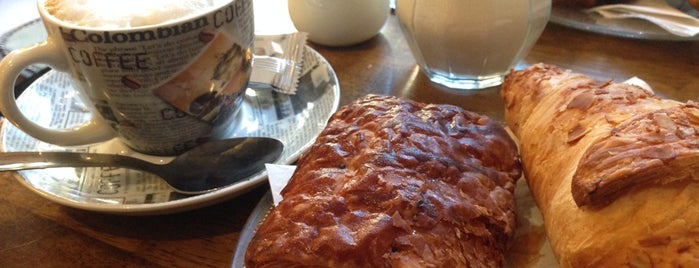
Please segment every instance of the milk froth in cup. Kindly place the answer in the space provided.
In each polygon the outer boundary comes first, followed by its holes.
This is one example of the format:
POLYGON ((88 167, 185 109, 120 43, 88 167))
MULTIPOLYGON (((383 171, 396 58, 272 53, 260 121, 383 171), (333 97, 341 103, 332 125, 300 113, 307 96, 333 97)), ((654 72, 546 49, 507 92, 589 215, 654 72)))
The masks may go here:
POLYGON ((116 137, 123 143, 139 152, 158 155, 171 155, 178 154, 207 140, 225 138, 235 124, 235 118, 250 76, 254 35, 252 0, 194 0, 140 1, 130 0, 114 1, 92 0, 38 0, 38 9, 49 36, 46 42, 13 52, 0 62, 0 92, 5 95, 0 101, 0 111, 14 124, 29 135, 45 142, 64 146, 79 145, 103 141, 116 137), (19 70, 33 63, 47 64, 55 70, 70 74, 76 91, 94 113, 90 123, 70 129, 51 129, 43 127, 26 118, 17 107, 12 91, 19 70))
POLYGON ((77 26, 107 29, 129 28, 159 24, 169 21, 183 18, 201 13, 218 5, 219 6, 227 2, 220 0, 171 0, 163 1, 141 0, 119 0, 117 4, 110 3, 104 4, 108 1, 100 0, 45 0, 44 7, 49 14, 62 21, 77 26))

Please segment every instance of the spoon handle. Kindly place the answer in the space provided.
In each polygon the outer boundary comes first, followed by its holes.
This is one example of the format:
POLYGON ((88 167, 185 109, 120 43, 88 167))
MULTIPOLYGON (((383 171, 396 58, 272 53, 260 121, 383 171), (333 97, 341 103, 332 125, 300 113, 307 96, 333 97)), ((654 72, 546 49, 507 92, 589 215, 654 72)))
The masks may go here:
POLYGON ((0 171, 10 171, 62 167, 122 167, 147 171, 151 170, 149 166, 156 165, 136 158, 119 155, 87 153, 69 152, 7 152, 5 153, 0 153, 0 171))

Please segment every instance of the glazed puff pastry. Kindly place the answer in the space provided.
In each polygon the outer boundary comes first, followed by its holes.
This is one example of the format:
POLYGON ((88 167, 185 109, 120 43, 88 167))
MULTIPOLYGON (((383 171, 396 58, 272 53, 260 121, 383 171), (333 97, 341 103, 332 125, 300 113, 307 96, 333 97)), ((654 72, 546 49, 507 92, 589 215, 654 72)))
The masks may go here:
POLYGON ((332 117, 307 154, 302 156, 291 179, 282 192, 283 200, 270 213, 258 229, 248 248, 245 267, 500 267, 505 263, 504 253, 515 228, 515 181, 521 174, 516 145, 500 124, 484 116, 465 111, 455 106, 426 104, 387 96, 369 95, 340 108, 332 117))

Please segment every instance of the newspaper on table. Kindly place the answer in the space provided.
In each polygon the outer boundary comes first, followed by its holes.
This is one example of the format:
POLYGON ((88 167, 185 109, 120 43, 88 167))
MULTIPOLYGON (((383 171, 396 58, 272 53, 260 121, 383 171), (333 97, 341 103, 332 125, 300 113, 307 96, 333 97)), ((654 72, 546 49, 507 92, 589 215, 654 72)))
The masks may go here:
MULTIPOLYGON (((337 105, 339 98, 339 86, 333 71, 321 55, 299 43, 304 48, 296 50, 303 56, 293 58, 293 67, 298 69, 293 94, 286 94, 276 86, 255 82, 247 89, 243 105, 238 115, 240 120, 238 125, 231 127, 230 137, 247 136, 261 136, 278 138, 284 142, 285 150, 280 159, 293 159, 316 137, 337 105)), ((41 191, 77 202, 120 205, 129 204, 150 204, 168 202, 189 197, 176 192, 159 177, 145 172, 122 168, 72 167, 19 171, 27 183, 41 191)), ((90 109, 75 95, 69 75, 52 71, 41 77, 23 93, 18 104, 25 115, 38 124, 58 128, 68 128, 82 124, 91 118, 90 109)), ((131 151, 116 140, 84 146, 62 147, 40 142, 5 121, 0 134, 2 151, 64 151, 125 154, 158 163, 168 162, 170 158, 144 155, 131 151)), ((279 36, 264 36, 266 41, 289 38, 288 34, 279 36)), ((258 71, 253 65, 253 74, 258 71)))

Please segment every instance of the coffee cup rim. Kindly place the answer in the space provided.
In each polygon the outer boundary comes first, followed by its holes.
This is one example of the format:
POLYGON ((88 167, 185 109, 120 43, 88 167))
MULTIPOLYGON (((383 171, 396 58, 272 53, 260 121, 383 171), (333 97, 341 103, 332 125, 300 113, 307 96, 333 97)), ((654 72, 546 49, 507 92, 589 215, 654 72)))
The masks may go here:
POLYGON ((66 28, 83 30, 87 31, 112 32, 126 32, 163 27, 167 27, 182 24, 182 22, 186 22, 198 17, 205 17, 214 12, 226 6, 241 0, 229 0, 218 2, 220 1, 213 1, 217 4, 203 12, 189 15, 169 20, 154 24, 130 27, 96 27, 80 25, 64 21, 49 13, 44 4, 47 0, 37 0, 37 8, 43 20, 49 20, 52 24, 59 25, 66 28))

